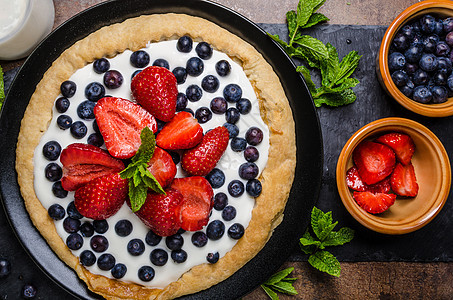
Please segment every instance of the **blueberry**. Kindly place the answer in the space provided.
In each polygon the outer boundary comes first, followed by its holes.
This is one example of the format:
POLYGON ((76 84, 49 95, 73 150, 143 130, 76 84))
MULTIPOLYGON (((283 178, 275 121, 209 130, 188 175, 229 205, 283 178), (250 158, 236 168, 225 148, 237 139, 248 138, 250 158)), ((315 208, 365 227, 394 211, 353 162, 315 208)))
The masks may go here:
POLYGON ((452 69, 452 63, 448 58, 444 57, 439 57, 438 60, 438 69, 439 71, 444 73, 448 75, 449 74, 451 73, 452 69))
POLYGON ((405 35, 399 32, 399 33, 396 34, 392 42, 393 47, 398 51, 404 51, 409 45, 409 38, 405 35))
POLYGON ((451 47, 453 47, 453 33, 451 32, 450 32, 446 35, 445 40, 445 42, 451 47))
POLYGON ((223 114, 226 112, 228 105, 226 101, 223 97, 216 97, 212 99, 210 103, 210 107, 213 113, 218 114, 223 114))
POLYGON ((66 245, 72 250, 79 250, 83 245, 83 238, 80 234, 76 233, 72 233, 67 237, 66 241, 66 245))
POLYGON ((206 92, 213 93, 217 91, 219 87, 219 81, 217 77, 212 75, 206 75, 202 80, 201 86, 206 92))
POLYGON ((70 105, 70 101, 66 98, 62 97, 60 97, 56 100, 55 105, 56 110, 60 113, 63 113, 67 111, 70 105))
POLYGON ((182 263, 186 261, 187 259, 187 252, 181 249, 179 250, 175 250, 171 252, 171 257, 175 263, 182 263))
POLYGON ((449 32, 453 31, 453 17, 449 17, 447 18, 442 21, 443 25, 444 32, 449 32))
POLYGON ((245 231, 244 226, 238 223, 234 223, 234 224, 230 226, 227 232, 229 237, 230 237, 237 240, 241 238, 244 234, 245 231))
POLYGON ((436 47, 436 45, 439 41, 439 36, 435 34, 433 34, 426 36, 423 41, 424 51, 428 53, 432 53, 435 51, 436 47))
POLYGON ((87 128, 85 124, 81 121, 77 121, 71 124, 70 131, 73 137, 77 139, 80 139, 86 136, 87 132, 87 128))
POLYGON ((94 253, 92 251, 88 250, 84 250, 80 255, 80 261, 83 266, 93 266, 96 261, 96 257, 94 253))
POLYGON ((447 101, 448 99, 448 93, 447 89, 443 86, 435 86, 431 89, 432 97, 432 103, 442 103, 447 101))
POLYGON ((156 66, 165 68, 169 70, 170 68, 170 66, 167 60, 159 58, 160 59, 156 59, 153 63, 153 66, 156 66))
POLYGON ((413 100, 414 100, 421 103, 426 103, 430 102, 432 98, 432 94, 428 87, 424 85, 419 85, 421 86, 417 86, 414 90, 413 96, 413 100))
POLYGON ((80 233, 81 233, 83 237, 92 237, 94 234, 94 228, 91 222, 84 222, 80 227, 80 233))
POLYGON ((174 235, 166 237, 165 242, 167 246, 170 250, 177 250, 181 249, 184 243, 184 241, 183 237, 179 234, 174 234, 174 235))
POLYGON ((229 133, 229 138, 231 139, 237 137, 239 133, 239 128, 234 124, 228 123, 223 124, 223 125, 226 129, 227 127, 227 129, 229 133))
POLYGON ((207 261, 212 264, 216 263, 217 261, 218 263, 219 257, 219 253, 217 252, 213 253, 208 253, 208 255, 206 257, 207 261))
POLYGON ((102 58, 94 61, 93 65, 93 69, 96 73, 100 74, 104 73, 110 69, 110 63, 106 58, 102 58))
POLYGON ((230 206, 226 206, 222 212, 222 217, 225 221, 229 221, 233 220, 236 216, 237 212, 235 208, 236 207, 230 206))
POLYGON ((406 85, 406 84, 409 79, 409 78, 406 72, 402 70, 397 70, 391 74, 391 77, 396 86, 400 87, 406 85))
POLYGON ((439 41, 436 46, 436 48, 434 52, 436 56, 443 56, 443 57, 447 56, 450 52, 451 50, 449 45, 444 41, 439 41))
POLYGON ((399 90, 407 97, 412 98, 413 91, 414 89, 414 85, 412 81, 409 81, 407 84, 401 87, 399 87, 399 90))
POLYGON ((234 197, 238 197, 242 195, 244 192, 244 184, 239 180, 234 180, 230 182, 228 186, 228 191, 230 195, 234 197))
POLYGON ((435 25, 436 21, 434 17, 428 14, 427 14, 423 16, 422 16, 419 22, 420 22, 420 28, 423 33, 430 33, 434 32, 435 28, 435 25))
POLYGON ((123 78, 122 74, 119 71, 115 70, 110 70, 105 73, 103 78, 103 82, 106 87, 110 89, 115 89, 119 88, 122 84, 124 79, 123 78))
POLYGON ((388 63, 390 71, 398 70, 402 69, 405 65, 406 63, 406 59, 404 55, 402 53, 398 52, 394 52, 390 54, 388 58, 388 63))
POLYGON ((240 100, 242 96, 242 90, 240 86, 236 84, 229 84, 224 88, 223 93, 223 97, 229 102, 234 103, 240 100))
POLYGON ((151 251, 150 256, 150 262, 157 266, 162 266, 166 264, 168 260, 168 252, 162 249, 155 249, 151 251))
POLYGON ((93 130, 97 133, 100 133, 100 131, 97 123, 95 119, 92 124, 92 126, 93 130))
POLYGON ((97 265, 99 268, 100 269, 106 271, 111 270, 114 266, 116 262, 116 261, 115 257, 111 254, 107 253, 100 255, 97 261, 97 265))
POLYGON ((434 84, 439 86, 443 86, 447 84, 447 80, 448 76, 445 72, 439 71, 437 71, 432 77, 431 79, 433 80, 434 84))
POLYGON ((256 178, 257 175, 258 177, 259 170, 258 166, 254 163, 252 162, 248 162, 240 165, 238 172, 239 176, 243 179, 248 180, 256 178))
POLYGON ((236 137, 232 139, 231 140, 230 145, 232 150, 236 152, 239 152, 244 151, 247 146, 247 142, 244 138, 236 137))
POLYGON ((140 239, 139 239, 136 238, 129 241, 127 246, 127 250, 130 254, 134 256, 138 256, 142 254, 145 250, 145 246, 144 242, 140 239))
POLYGON ((412 25, 406 24, 400 30, 400 32, 404 35, 410 40, 412 40, 413 39, 415 35, 415 31, 412 25))
POLYGON ((64 190, 61 184, 61 181, 56 181, 52 186, 52 191, 55 197, 60 198, 66 198, 68 194, 68 191, 64 190))
POLYGON ((153 231, 149 230, 145 238, 145 242, 149 245, 151 246, 155 246, 159 244, 159 243, 162 239, 162 237, 154 233, 153 231))
POLYGON ((193 117, 194 115, 194 114, 193 110, 189 108, 185 108, 185 109, 182 110, 188 112, 192 115, 193 117))
POLYGON ((88 136, 87 143, 94 146, 99 147, 100 147, 104 144, 104 140, 102 135, 99 133, 95 133, 97 132, 93 133, 88 136))
POLYGON ((412 79, 414 84, 417 85, 423 85, 427 84, 429 80, 429 76, 427 72, 421 69, 418 69, 414 74, 412 79))
POLYGON ((22 297, 25 299, 32 299, 36 297, 37 293, 37 289, 34 285, 30 284, 25 284, 22 289, 22 297))
POLYGON ((193 46, 193 42, 192 39, 188 36, 183 36, 179 38, 177 42, 177 50, 184 53, 187 53, 191 51, 193 46))
POLYGON ((253 180, 249 180, 246 185, 246 190, 249 195, 253 197, 257 197, 261 194, 262 190, 262 186, 260 181, 257 179, 251 179, 253 180))
POLYGON ((174 163, 176 166, 180 161, 181 159, 179 153, 171 151, 168 151, 168 152, 171 156, 174 163))
POLYGON ((53 204, 49 207, 48 212, 49 215, 52 219, 57 220, 62 220, 65 216, 65 209, 59 204, 53 204))
POLYGON ((77 108, 77 113, 80 118, 86 120, 91 120, 95 118, 94 111, 95 102, 87 100, 82 102, 81 102, 77 108))
POLYGON ((205 177, 214 189, 219 188, 225 183, 225 175, 223 171, 217 168, 214 168, 213 170, 208 173, 205 177))
POLYGON ((50 163, 46 166, 45 171, 45 176, 49 181, 54 182, 55 182, 61 179, 63 173, 61 168, 58 164, 54 163, 50 163))
POLYGON ((181 67, 175 67, 172 72, 174 75, 176 79, 178 84, 183 84, 186 80, 187 76, 187 72, 185 68, 181 67))
POLYGON ((131 80, 138 74, 143 70, 139 69, 137 70, 136 70, 132 73, 131 78, 131 80))
POLYGON ((203 42, 201 42, 196 46, 195 50, 198 56, 201 58, 206 60, 211 58, 213 53, 213 50, 209 43, 203 42))
POLYGON ((93 223, 94 228, 96 232, 102 234, 106 232, 109 228, 108 222, 105 220, 94 220, 93 223))
POLYGON ((453 74, 451 74, 447 79, 447 85, 451 92, 452 90, 453 92, 453 74))
POLYGON ((61 151, 61 145, 56 141, 48 141, 43 147, 42 153, 46 159, 52 161, 57 160, 60 155, 61 151))
POLYGON ((138 50, 138 51, 133 52, 130 57, 130 62, 134 67, 139 68, 143 68, 147 66, 148 65, 150 61, 150 57, 148 53, 147 52, 142 50, 138 50))
POLYGON ((123 263, 119 263, 115 265, 114 266, 111 270, 111 273, 114 278, 119 279, 123 278, 127 272, 127 268, 126 265, 122 264, 123 263))
POLYGON ((412 63, 416 63, 421 59, 423 52, 423 47, 420 45, 410 45, 404 53, 405 59, 406 57, 406 62, 412 63))
POLYGON ((189 85, 186 90, 186 96, 189 101, 194 102, 199 101, 201 98, 203 94, 202 90, 198 85, 194 84, 190 85, 189 85))
POLYGON ((124 219, 119 221, 115 224, 115 231, 119 236, 123 237, 127 236, 132 232, 133 226, 131 222, 128 220, 124 219))
POLYGON ((236 101, 236 107, 238 110, 242 115, 248 114, 251 110, 252 106, 250 100, 249 100, 245 98, 241 98, 237 103, 236 101))
POLYGON ((200 248, 205 246, 206 245, 208 241, 208 237, 205 233, 201 231, 197 231, 192 235, 191 240, 193 245, 200 248))
POLYGON ((240 113, 238 109, 234 107, 229 107, 231 108, 228 108, 225 114, 225 118, 228 124, 229 123, 234 124, 238 122, 240 118, 240 113))
POLYGON ((259 152, 256 147, 252 146, 248 146, 244 151, 244 158, 249 162, 254 162, 258 160, 259 156, 259 152))
POLYGON ((204 68, 204 64, 202 60, 200 58, 196 57, 193 57, 189 59, 186 64, 186 70, 188 75, 196 77, 203 73, 204 68))
POLYGON ((61 93, 65 98, 69 98, 73 97, 76 91, 77 87, 75 83, 75 82, 67 80, 68 81, 64 81, 60 86, 60 89, 61 93))
POLYGON ((419 64, 420 68, 428 72, 431 72, 436 70, 438 66, 438 61, 436 56, 432 54, 423 54, 421 59, 420 60, 419 64))
POLYGON ((157 126, 157 130, 155 134, 157 135, 163 128, 166 123, 167 122, 162 121, 158 119, 156 119, 157 126))
POLYGON ((218 211, 222 210, 227 206, 228 202, 228 197, 225 193, 221 192, 218 192, 214 197, 214 203, 213 205, 214 209, 218 210, 218 211))
POLYGON ((230 72, 231 70, 231 66, 229 62, 225 60, 221 60, 217 62, 215 66, 216 71, 219 76, 223 77, 227 76, 230 72))
POLYGON ((252 127, 248 129, 245 135, 246 141, 251 145, 255 146, 261 143, 263 139, 263 134, 262 130, 257 127, 252 127))
POLYGON ((101 83, 97 82, 92 82, 88 84, 85 89, 85 95, 88 100, 95 102, 97 102, 97 101, 105 96, 105 89, 103 85, 101 83))
POLYGON ((223 222, 219 220, 214 220, 209 223, 206 230, 207 237, 212 240, 219 240, 223 235, 225 231, 225 226, 223 222))
POLYGON ((100 253, 105 251, 108 249, 109 245, 109 243, 106 237, 101 235, 94 235, 90 240, 90 245, 93 251, 100 253))
POLYGON ((178 112, 182 111, 187 107, 188 101, 188 100, 185 94, 183 93, 178 93, 176 101, 176 111, 178 112))
POLYGON ((435 25, 434 33, 435 33, 439 35, 443 35, 443 33, 444 33, 442 20, 436 20, 435 25))
POLYGON ((212 117, 212 113, 208 107, 199 107, 195 112, 195 117, 198 121, 198 123, 203 124, 209 121, 212 117))
POLYGON ((418 69, 418 62, 416 63, 406 63, 406 64, 403 69, 409 76, 414 75, 414 74, 418 69))
POLYGON ((150 266, 142 266, 138 271, 138 275, 139 279, 145 282, 149 282, 150 281, 154 278, 155 274, 155 273, 154 269, 150 266))

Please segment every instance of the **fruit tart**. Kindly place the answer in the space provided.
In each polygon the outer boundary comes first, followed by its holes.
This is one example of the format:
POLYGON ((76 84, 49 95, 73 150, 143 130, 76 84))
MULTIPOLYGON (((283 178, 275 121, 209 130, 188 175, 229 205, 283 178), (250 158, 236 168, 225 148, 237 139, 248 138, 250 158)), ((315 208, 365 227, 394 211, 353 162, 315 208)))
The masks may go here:
POLYGON ((24 115, 18 140, 16 166, 21 192, 31 219, 58 257, 73 269, 92 291, 110 299, 167 299, 202 291, 228 278, 258 253, 282 219, 282 215, 294 178, 296 155, 294 122, 289 104, 278 77, 260 53, 248 43, 228 31, 205 19, 181 14, 155 14, 133 18, 100 29, 72 45, 57 58, 37 86, 24 115))

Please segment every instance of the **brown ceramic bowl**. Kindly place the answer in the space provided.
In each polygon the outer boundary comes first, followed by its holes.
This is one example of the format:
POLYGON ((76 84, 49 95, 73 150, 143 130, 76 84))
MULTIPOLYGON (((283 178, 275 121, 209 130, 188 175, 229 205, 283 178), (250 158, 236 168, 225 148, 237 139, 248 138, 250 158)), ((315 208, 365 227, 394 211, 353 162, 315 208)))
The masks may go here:
POLYGON ((453 1, 449 0, 426 0, 415 4, 409 7, 400 14, 395 19, 388 28, 383 38, 379 51, 377 59, 377 75, 382 87, 386 90, 386 92, 404 107, 418 114, 430 117, 444 117, 453 115, 453 98, 449 98, 446 102, 439 104, 425 104, 419 103, 405 96, 397 87, 392 80, 388 66, 388 57, 390 45, 399 29, 416 18, 418 18, 425 14, 432 14, 444 18, 444 17, 453 16, 453 1))
POLYGON ((401 118, 385 118, 377 120, 366 125, 356 132, 347 142, 341 152, 337 163, 336 176, 337 186, 342 202, 351 215, 359 222, 366 227, 377 232, 388 234, 402 234, 414 231, 429 223, 439 212, 443 206, 449 194, 451 182, 451 169, 448 155, 439 139, 426 127, 412 120, 401 118), (407 134, 413 139, 416 149, 411 161, 414 167, 419 189, 418 196, 411 198, 397 197, 395 203, 386 211, 380 214, 371 214, 362 209, 353 199, 352 192, 348 187, 346 181, 346 171, 353 166, 352 155, 353 151, 358 144, 364 140, 373 140, 383 134, 396 131, 407 134))

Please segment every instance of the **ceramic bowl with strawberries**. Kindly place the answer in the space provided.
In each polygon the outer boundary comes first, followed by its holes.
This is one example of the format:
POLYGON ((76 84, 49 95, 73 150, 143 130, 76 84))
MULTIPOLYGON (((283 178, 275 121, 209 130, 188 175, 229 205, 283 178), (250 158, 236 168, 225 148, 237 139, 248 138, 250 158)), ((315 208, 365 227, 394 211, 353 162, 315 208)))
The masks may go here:
POLYGON ((414 231, 422 227, 432 220, 442 208, 449 194, 451 182, 451 169, 448 156, 440 140, 426 127, 414 121, 402 118, 384 118, 365 125, 348 140, 341 152, 337 163, 336 178, 339 194, 344 205, 349 212, 359 223, 372 230, 387 234, 402 234, 414 231))

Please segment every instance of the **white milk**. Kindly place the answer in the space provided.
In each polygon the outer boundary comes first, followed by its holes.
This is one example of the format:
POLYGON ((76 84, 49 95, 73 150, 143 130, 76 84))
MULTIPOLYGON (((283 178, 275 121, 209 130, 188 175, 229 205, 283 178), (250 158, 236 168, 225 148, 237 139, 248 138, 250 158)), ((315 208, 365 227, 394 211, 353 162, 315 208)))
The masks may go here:
POLYGON ((54 6, 52 0, 0 0, 0 60, 12 60, 22 58, 28 55, 41 40, 51 31, 54 21, 54 6))

